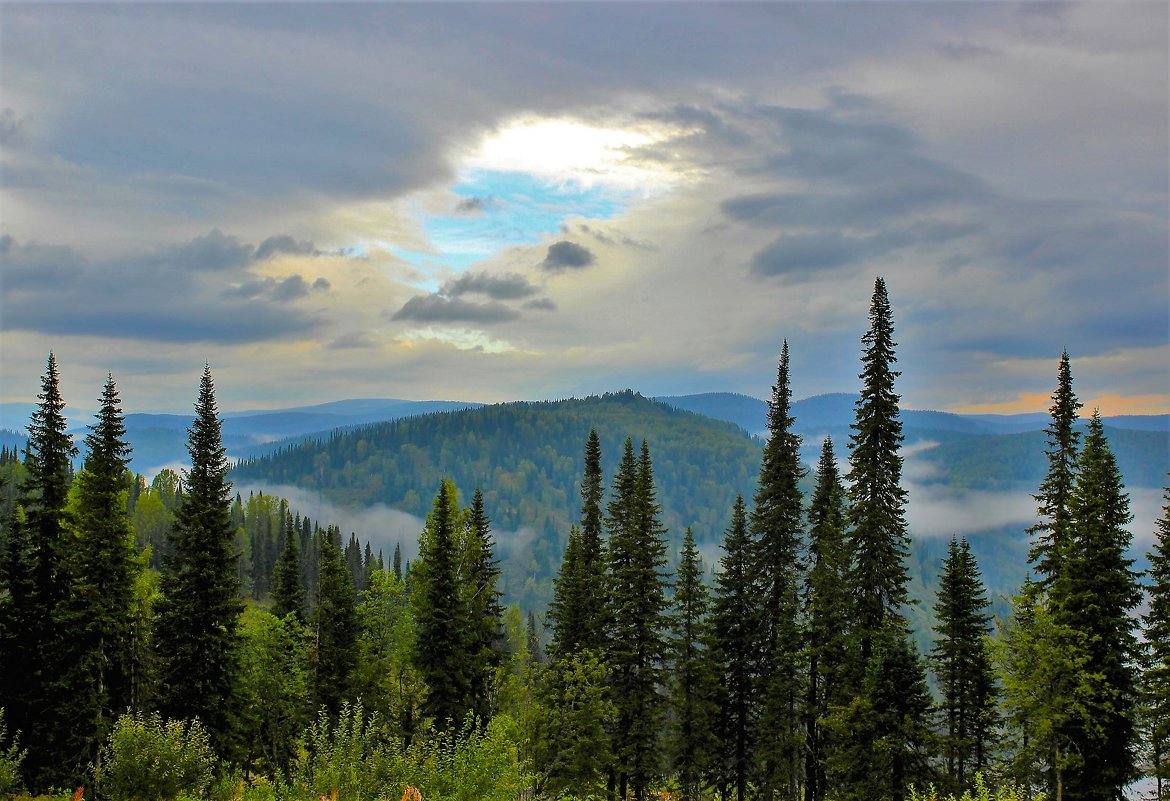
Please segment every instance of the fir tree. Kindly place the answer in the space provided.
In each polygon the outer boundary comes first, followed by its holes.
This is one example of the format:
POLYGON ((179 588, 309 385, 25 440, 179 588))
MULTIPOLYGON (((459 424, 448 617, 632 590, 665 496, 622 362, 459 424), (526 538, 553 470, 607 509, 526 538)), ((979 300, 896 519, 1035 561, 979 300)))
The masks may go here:
POLYGON ((777 379, 769 405, 768 421, 769 439, 765 446, 751 522, 753 539, 753 577, 762 606, 758 615, 760 644, 756 670, 761 679, 761 730, 769 733, 757 743, 762 770, 760 781, 764 792, 797 801, 803 764, 800 757, 804 750, 799 708, 802 694, 800 661, 799 600, 802 573, 801 548, 804 515, 802 494, 798 484, 805 474, 799 462, 800 437, 793 432, 788 341, 783 342, 777 379))
POLYGON ((468 628, 465 646, 469 657, 469 688, 471 709, 480 721, 486 722, 492 713, 491 704, 494 677, 496 670, 504 661, 503 611, 496 585, 500 570, 494 554, 495 545, 489 518, 485 512, 482 492, 477 488, 473 496, 467 527, 470 568, 465 586, 467 590, 466 615, 468 628))
POLYGON ((291 513, 286 512, 283 539, 283 546, 274 569, 272 585, 272 613, 280 619, 292 613, 300 624, 305 622, 305 589, 302 583, 299 538, 291 513))
POLYGON ((991 615, 987 612, 988 604, 978 568, 966 539, 951 538, 942 572, 935 611, 937 637, 931 651, 934 672, 942 698, 938 708, 941 718, 941 747, 949 790, 957 794, 969 788, 976 773, 985 771, 989 762, 989 746, 994 735, 996 694, 989 642, 991 615))
POLYGON ((1029 554, 1029 561, 1035 564, 1041 590, 1050 587, 1060 573, 1064 552, 1069 546, 1072 522, 1069 506, 1077 469, 1077 453, 1081 434, 1076 428, 1078 410, 1083 407, 1073 392, 1069 356, 1066 350, 1061 356, 1058 369, 1058 384, 1052 396, 1051 420, 1046 430, 1048 471, 1035 497, 1041 521, 1028 530, 1037 537, 1029 554))
POLYGON ((55 355, 50 352, 37 407, 31 416, 24 462, 25 479, 19 489, 17 509, 10 528, 4 561, 1 589, 7 589, 7 597, 0 593, 0 687, 10 727, 22 733, 22 741, 29 751, 22 768, 33 789, 60 778, 67 756, 66 734, 53 725, 46 725, 70 699, 54 696, 62 689, 55 680, 60 673, 61 634, 59 621, 70 582, 63 556, 70 518, 66 505, 72 474, 72 459, 77 452, 68 433, 55 355))
POLYGON ((581 652, 587 639, 586 609, 583 588, 581 544, 581 531, 575 524, 570 530, 564 554, 559 571, 553 582, 553 597, 547 614, 552 625, 552 636, 549 653, 558 658, 581 652))
POLYGON ((905 513, 906 492, 900 485, 902 461, 899 451, 903 438, 898 405, 899 397, 894 391, 894 379, 901 374, 890 367, 895 361, 892 316, 884 279, 878 277, 875 282, 870 311, 870 328, 863 338, 862 391, 856 405, 856 419, 852 426, 849 483, 849 539, 854 561, 850 584, 855 594, 858 631, 862 660, 868 658, 872 638, 891 617, 900 618, 900 606, 905 602, 908 576, 904 561, 908 553, 905 513))
POLYGON ((751 664, 756 651, 757 635, 754 622, 755 599, 751 579, 750 541, 747 530, 747 512, 741 495, 736 500, 723 543, 723 552, 712 605, 712 650, 719 678, 717 722, 715 728, 722 751, 715 773, 716 782, 724 789, 723 796, 730 797, 725 788, 730 786, 737 801, 745 801, 754 759, 755 735, 753 716, 757 693, 751 664))
POLYGON ((805 775, 806 797, 811 801, 823 801, 826 791, 825 764, 833 747, 830 730, 824 725, 832 708, 845 702, 846 681, 847 625, 851 618, 850 599, 847 584, 850 562, 845 540, 846 515, 844 489, 841 484, 831 439, 825 438, 817 468, 816 481, 808 513, 810 567, 806 578, 805 601, 807 628, 807 682, 805 699, 806 761, 805 775))
POLYGON ((607 595, 605 589, 606 556, 603 538, 604 519, 602 507, 603 489, 600 440, 595 429, 591 429, 584 455, 584 469, 581 490, 581 509, 580 528, 581 532, 580 565, 582 627, 581 646, 599 653, 604 649, 607 623, 607 595))
POLYGON ((862 383, 851 440, 849 504, 849 545, 852 558, 850 581, 855 598, 851 653, 855 697, 834 722, 834 735, 849 732, 835 763, 837 781, 828 780, 846 798, 882 797, 884 792, 894 801, 904 798, 911 782, 923 780, 925 764, 923 740, 929 703, 922 660, 918 657, 900 609, 906 601, 908 538, 905 517, 906 492, 900 485, 902 459, 898 451, 903 438, 894 379, 900 374, 891 367, 895 361, 892 316, 884 279, 876 278, 870 309, 870 328, 863 338, 862 383))
POLYGON ((1148 556, 1151 566, 1149 572, 1149 609, 1143 619, 1145 624, 1145 638, 1148 644, 1148 658, 1143 683, 1146 698, 1147 736, 1150 749, 1151 772, 1156 784, 1156 800, 1160 801, 1165 797, 1164 788, 1170 791, 1170 765, 1166 764, 1170 751, 1170 486, 1164 489, 1164 504, 1162 517, 1155 522, 1155 536, 1153 549, 1148 556))
POLYGON ((627 438, 623 458, 614 482, 614 494, 609 505, 609 589, 613 613, 611 639, 607 653, 616 710, 614 752, 620 796, 629 788, 636 801, 641 801, 660 769, 657 737, 661 727, 662 701, 659 694, 666 648, 665 637, 666 577, 661 570, 665 563, 665 530, 661 527, 648 445, 643 442, 640 458, 635 458, 631 439, 627 438))
POLYGON ((399 581, 403 580, 402 560, 400 543, 396 543, 393 554, 392 568, 395 578, 399 581))
POLYGON ((1062 556, 1068 570, 1061 569, 1052 591, 1057 601, 1053 611, 1059 620, 1084 634, 1089 658, 1085 669, 1103 679, 1098 691, 1085 700, 1086 716, 1074 720, 1072 739, 1077 745, 1084 763, 1068 773, 1067 797, 1076 801, 1111 801, 1122 796, 1124 787, 1135 777, 1134 748, 1134 718, 1137 688, 1135 620, 1131 614, 1143 597, 1128 554, 1131 538, 1127 527, 1132 520, 1121 474, 1107 442, 1099 412, 1093 413, 1077 466, 1077 473, 1067 507, 1072 522, 1070 547, 1062 556))
POLYGON ((236 572, 235 532, 230 518, 231 486, 227 479, 228 463, 222 439, 210 367, 205 367, 187 444, 192 466, 185 474, 184 491, 171 537, 172 555, 164 560, 155 639, 159 663, 159 707, 165 716, 173 718, 199 718, 206 727, 214 745, 222 750, 229 734, 229 703, 237 660, 237 627, 242 608, 236 572))
POLYGON ((560 655, 541 673, 538 692, 540 699, 532 738, 536 764, 542 776, 541 792, 549 797, 603 797, 607 772, 612 760, 608 730, 612 727, 613 707, 607 691, 607 673, 604 665, 592 650, 560 655))
POLYGON ((670 685, 671 712, 671 749, 672 759, 682 798, 691 801, 701 798, 703 785, 716 744, 712 725, 714 721, 714 684, 708 615, 709 595, 703 580, 703 565, 690 528, 685 532, 673 600, 670 685))
POLYGON ((460 521, 455 488, 450 482, 443 480, 420 540, 419 558, 409 576, 416 585, 416 617, 418 629, 416 665, 428 689, 423 705, 423 713, 430 717, 439 731, 460 731, 468 711, 469 664, 463 641, 467 627, 464 608, 461 603, 457 575, 457 539, 460 521))
POLYGON ((314 685, 316 705, 334 715, 340 711, 342 703, 350 699, 349 689, 357 655, 357 623, 352 581, 349 568, 339 546, 339 531, 332 527, 320 545, 320 576, 317 604, 313 620, 316 650, 314 685))
POLYGON ((112 376, 107 377, 96 422, 85 438, 87 453, 82 470, 76 478, 75 536, 70 555, 70 594, 59 617, 62 630, 66 632, 61 682, 70 700, 58 725, 69 734, 69 747, 62 764, 77 779, 98 756, 98 749, 111 728, 115 717, 131 705, 131 634, 134 617, 134 587, 140 567, 134 552, 134 539, 126 504, 129 451, 118 393, 112 376))

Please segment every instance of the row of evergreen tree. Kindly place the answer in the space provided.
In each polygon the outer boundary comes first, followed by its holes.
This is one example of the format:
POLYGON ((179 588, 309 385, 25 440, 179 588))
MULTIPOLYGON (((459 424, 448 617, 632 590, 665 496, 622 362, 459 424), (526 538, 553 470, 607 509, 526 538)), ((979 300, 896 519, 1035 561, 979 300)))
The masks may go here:
POLYGON ((940 582, 935 645, 924 661, 905 622, 907 544, 892 317, 885 284, 876 280, 863 347, 860 396, 845 473, 826 439, 807 500, 801 490, 800 438, 793 432, 788 347, 784 344, 769 409, 769 433, 752 508, 739 497, 731 509, 718 574, 711 588, 690 532, 671 576, 650 450, 627 439, 607 493, 597 432, 586 442, 579 525, 572 527, 549 613, 552 634, 545 660, 535 615, 501 607, 491 527, 481 491, 462 509, 453 483, 442 481, 420 537, 419 558, 404 569, 396 551, 392 568, 333 527, 313 529, 272 498, 232 496, 210 371, 204 371, 189 440, 192 469, 170 490, 175 510, 156 573, 133 518, 125 474, 129 451, 113 378, 108 379, 82 468, 74 477, 55 360, 50 356, 13 509, 0 544, 0 706, 28 749, 25 777, 33 788, 78 782, 101 756, 98 746, 120 711, 156 709, 172 719, 200 718, 220 755, 246 772, 286 772, 316 711, 336 716, 348 699, 380 713, 383 736, 408 744, 412 738, 456 736, 500 713, 521 720, 540 793, 642 799, 670 780, 685 798, 900 799, 931 780, 958 790, 987 770, 1058 799, 1116 799, 1139 772, 1140 749, 1148 749, 1160 798, 1170 716, 1170 511, 1157 531, 1145 641, 1140 649, 1133 612, 1143 593, 1129 559, 1128 501, 1097 414, 1080 442, 1067 353, 1062 357, 1048 435, 1050 472, 1037 494, 1036 580, 1025 585, 998 637, 993 638, 985 590, 965 540, 952 540, 940 582), (938 700, 927 685, 927 663, 933 668, 938 700))
POLYGON ((636 460, 629 442, 603 515, 599 447, 595 436, 586 444, 580 524, 571 531, 552 606, 551 660, 543 674, 536 754, 549 793, 586 790, 639 799, 664 775, 673 775, 683 796, 847 801, 907 798, 912 785, 963 792, 981 772, 1059 800, 1114 801, 1143 773, 1155 777, 1160 800, 1170 725, 1170 547, 1166 541, 1170 503, 1157 531, 1144 650, 1139 645, 1135 611, 1144 594, 1130 559, 1129 502, 1097 412, 1081 444, 1067 352, 1061 356, 1047 436, 1050 472, 1036 494, 1040 519, 1032 558, 1036 579, 1025 584, 997 638, 980 572, 965 538, 952 538, 940 577, 933 646, 924 660, 905 621, 907 539, 892 319, 884 281, 874 287, 847 472, 840 475, 832 441, 825 439, 807 505, 801 491, 800 439, 793 431, 788 348, 785 342, 769 407, 769 433, 752 510, 739 498, 732 509, 714 587, 703 584, 704 566, 688 530, 674 580, 663 571, 664 549, 646 448, 636 460))

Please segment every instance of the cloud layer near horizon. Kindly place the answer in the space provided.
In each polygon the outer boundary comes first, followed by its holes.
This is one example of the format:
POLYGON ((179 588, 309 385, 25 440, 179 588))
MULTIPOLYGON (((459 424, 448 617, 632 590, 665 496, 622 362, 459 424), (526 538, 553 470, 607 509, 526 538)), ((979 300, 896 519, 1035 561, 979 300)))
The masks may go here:
POLYGON ((539 9, 512 5, 46 6, 0 5, 3 95, 0 162, 3 400, 31 399, 48 350, 57 350, 68 397, 95 398, 106 370, 113 370, 130 409, 187 408, 204 361, 211 361, 225 408, 376 396, 491 400, 561 396, 631 386, 653 395, 722 389, 766 395, 782 337, 790 341, 796 395, 853 389, 872 277, 886 276, 894 305, 904 400, 916 408, 1043 409, 1061 348, 1071 351, 1080 396, 1109 414, 1170 410, 1167 215, 1167 10, 1164 4, 559 4, 539 9))

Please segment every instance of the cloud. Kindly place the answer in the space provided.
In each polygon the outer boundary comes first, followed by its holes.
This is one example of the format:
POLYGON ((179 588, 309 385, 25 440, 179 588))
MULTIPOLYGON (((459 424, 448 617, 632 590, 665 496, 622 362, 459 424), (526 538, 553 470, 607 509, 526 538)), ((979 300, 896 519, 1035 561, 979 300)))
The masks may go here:
POLYGON ((515 319, 519 316, 517 312, 499 302, 479 303, 433 294, 412 297, 397 311, 390 316, 390 320, 399 321, 406 320, 420 322, 465 322, 488 324, 503 322, 515 319))
POLYGON ((72 247, 31 242, 23 245, 8 235, 0 240, 5 292, 4 329, 40 332, 44 334, 153 339, 168 342, 215 342, 229 344, 260 341, 314 330, 320 322, 315 316, 288 308, 288 303, 329 286, 325 278, 311 284, 298 274, 279 278, 252 273, 254 247, 216 230, 192 239, 118 257, 91 259, 72 247))
POLYGON ((295 240, 289 235, 277 235, 264 240, 256 250, 254 258, 258 260, 267 259, 279 254, 298 255, 323 255, 316 248, 312 242, 295 240))
POLYGON ((516 273, 507 273, 500 275, 469 271, 461 275, 456 279, 447 282, 440 288, 440 294, 453 298, 468 294, 481 294, 495 300, 506 300, 521 299, 538 293, 539 289, 531 284, 524 276, 516 273))
POLYGON ((523 308, 532 310, 553 311, 557 310, 557 305, 550 298, 539 298, 528 301, 523 304, 523 308))
POLYGON ((362 349, 376 347, 377 343, 366 332, 350 332, 336 338, 325 346, 328 350, 337 350, 362 349))
POLYGON ((480 197, 482 196, 472 196, 460 200, 456 205, 454 210, 457 214, 472 215, 483 214, 499 205, 499 202, 492 196, 480 197))
POLYGON ((17 147, 25 143, 25 121, 19 118, 12 108, 6 107, 0 110, 0 145, 10 148, 17 147))
POLYGON ((590 266, 595 263, 596 257, 589 249, 583 246, 566 240, 562 240, 550 245, 546 256, 540 266, 546 271, 557 272, 566 269, 580 269, 590 266))

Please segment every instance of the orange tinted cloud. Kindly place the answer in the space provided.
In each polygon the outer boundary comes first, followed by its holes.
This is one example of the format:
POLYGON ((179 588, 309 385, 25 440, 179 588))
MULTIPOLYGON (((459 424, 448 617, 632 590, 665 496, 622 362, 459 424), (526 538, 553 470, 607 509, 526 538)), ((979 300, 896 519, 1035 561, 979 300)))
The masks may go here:
MULTIPOLYGON (((1124 396, 1114 393, 1083 399, 1082 417, 1088 417, 1094 408, 1099 408, 1103 416, 1170 414, 1170 394, 1159 394, 1124 396)), ((970 405, 952 410, 961 414, 1015 414, 1047 411, 1051 403, 1050 395, 1022 393, 1014 400, 996 403, 970 405)))

